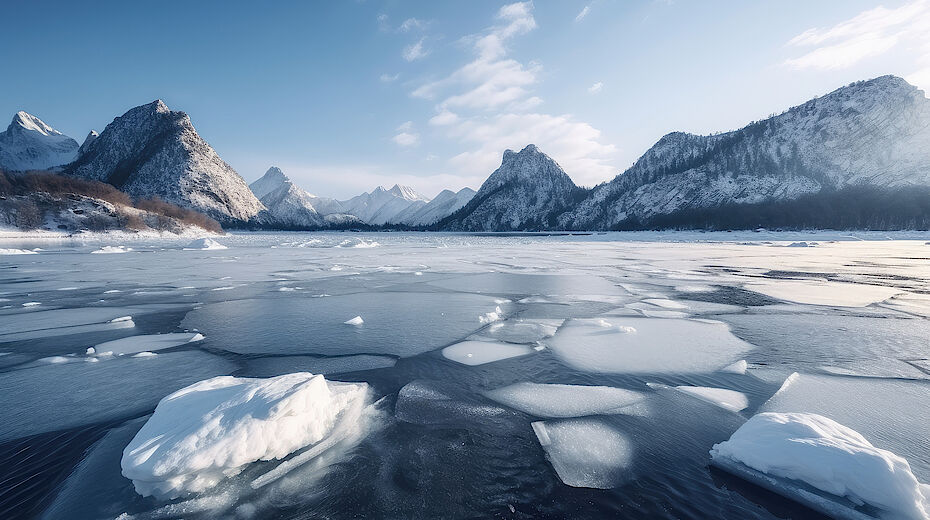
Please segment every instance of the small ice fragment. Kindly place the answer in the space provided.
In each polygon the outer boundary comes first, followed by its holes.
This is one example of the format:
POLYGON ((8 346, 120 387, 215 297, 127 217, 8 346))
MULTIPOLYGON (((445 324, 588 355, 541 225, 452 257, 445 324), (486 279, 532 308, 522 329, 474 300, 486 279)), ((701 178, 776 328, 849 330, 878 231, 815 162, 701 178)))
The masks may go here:
POLYGON ((422 272, 418 271, 413 274, 416 276, 422 276, 423 274, 422 272))
POLYGON ((721 371, 723 372, 739 374, 745 374, 748 368, 748 364, 746 360, 739 360, 725 367, 721 371))
POLYGON ((479 322, 483 324, 488 324, 500 320, 503 313, 502 309, 498 305, 493 312, 489 312, 479 317, 479 322))
POLYGON ((842 499, 848 499, 844 508, 851 509, 853 504, 867 504, 879 510, 878 518, 925 519, 930 517, 920 484, 905 459, 889 451, 875 447, 859 433, 827 417, 810 413, 780 413, 768 412, 755 415, 738 429, 727 441, 714 445, 710 452, 714 464, 739 476, 764 483, 768 488, 836 517, 836 510, 844 507, 842 499), (841 499, 830 503, 823 497, 798 488, 796 480, 841 499), (766 476, 785 480, 766 480, 766 476))
POLYGON ((153 352, 148 351, 145 351, 134 354, 132 357, 137 358, 150 357, 157 356, 157 354, 153 352))
POLYGON ((355 317, 350 319, 344 322, 344 324, 357 326, 361 325, 365 322, 364 321, 361 316, 357 316, 355 317))
POLYGON ((97 250, 91 251, 92 254, 107 254, 124 253, 132 251, 132 248, 128 248, 124 246, 120 245, 118 246, 104 246, 97 250))
POLYGON ((725 389, 707 387, 691 386, 676 386, 677 390, 683 392, 720 407, 734 412, 738 412, 748 407, 748 399, 745 394, 736 391, 725 389))
POLYGON ((37 302, 33 301, 34 302, 27 302, 22 304, 23 307, 30 307, 37 306, 41 305, 41 302, 37 302))
POLYGON ((88 355, 92 355, 96 353, 96 349, 93 347, 88 347, 86 350, 85 354, 88 355))
POLYGON ((192 241, 183 249, 188 250, 218 250, 227 249, 227 247, 216 241, 212 239, 208 238, 203 238, 192 241))
POLYGON ((110 320, 109 322, 111 323, 115 323, 132 321, 132 316, 121 316, 123 317, 118 317, 110 320))
POLYGON ((118 290, 117 290, 113 289, 115 290, 108 290, 103 293, 105 294, 119 293, 122 291, 118 290))
POLYGON ((38 252, 25 249, 5 248, 0 248, 0 255, 19 255, 34 254, 38 252))
POLYGON ((623 476, 632 459, 632 449, 628 440, 616 430, 597 419, 583 418, 532 423, 533 430, 551 463, 562 482, 569 486, 602 489, 608 489, 620 485, 623 476))

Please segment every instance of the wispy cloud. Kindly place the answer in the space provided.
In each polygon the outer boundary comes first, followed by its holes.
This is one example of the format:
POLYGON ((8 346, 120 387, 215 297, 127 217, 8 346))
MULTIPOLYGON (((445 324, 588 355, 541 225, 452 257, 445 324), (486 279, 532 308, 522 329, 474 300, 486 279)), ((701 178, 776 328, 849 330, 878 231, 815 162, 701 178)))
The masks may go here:
POLYGON ((590 4, 585 6, 584 6, 582 10, 577 14, 575 18, 575 22, 579 22, 582 20, 589 14, 590 10, 590 4))
POLYGON ((595 94, 600 92, 603 88, 603 83, 601 82, 596 82, 587 89, 589 93, 595 94))
POLYGON ((412 121, 408 121, 403 123, 396 128, 397 134, 392 137, 392 140, 398 145, 404 147, 409 147, 417 145, 419 142, 419 135, 412 130, 414 125, 412 121))
POLYGON ((398 73, 392 75, 386 73, 382 74, 381 74, 380 78, 379 78, 381 82, 388 83, 395 81, 399 78, 400 74, 398 73))
MULTIPOLYGON (((796 69, 835 70, 849 68, 868 58, 882 55, 897 47, 906 47, 912 49, 915 60, 915 68, 925 69, 930 68, 930 3, 926 0, 916 0, 893 9, 881 6, 861 12, 856 16, 830 27, 808 29, 786 43, 789 48, 803 49, 803 54, 785 60, 784 64, 796 69)), ((921 74, 930 74, 930 69, 925 72, 918 70, 921 74)))
POLYGON ((424 47, 425 37, 419 39, 417 42, 405 47, 402 53, 403 58, 409 62, 411 62, 429 55, 429 51, 424 47))
POLYGON ((447 137, 459 143, 466 149, 449 160, 449 164, 464 175, 486 175, 495 169, 503 151, 508 148, 519 149, 529 143, 535 143, 559 161, 576 181, 585 184, 594 184, 616 175, 616 169, 608 163, 617 150, 611 145, 603 143, 600 132, 587 123, 575 120, 571 114, 555 115, 533 112, 543 104, 543 100, 531 92, 539 80, 542 64, 532 61, 524 63, 510 57, 508 46, 513 39, 529 33, 537 28, 532 2, 519 2, 500 7, 490 28, 466 37, 459 42, 473 53, 473 59, 444 77, 418 86, 410 93, 414 97, 431 100, 436 103, 436 115, 429 121, 431 125, 444 129, 447 137))
POLYGON ((398 28, 399 32, 409 32, 414 30, 418 30, 426 28, 429 24, 429 22, 420 19, 414 18, 409 18, 402 22, 398 28))

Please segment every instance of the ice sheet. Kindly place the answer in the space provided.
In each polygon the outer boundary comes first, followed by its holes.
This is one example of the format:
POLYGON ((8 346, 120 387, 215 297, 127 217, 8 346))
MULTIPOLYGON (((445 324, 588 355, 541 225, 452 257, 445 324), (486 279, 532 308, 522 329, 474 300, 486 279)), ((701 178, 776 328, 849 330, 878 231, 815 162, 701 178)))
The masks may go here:
POLYGON ((170 333, 168 334, 161 334, 132 336, 98 344, 94 348, 96 354, 100 355, 109 352, 116 356, 161 350, 189 343, 203 340, 204 336, 198 333, 170 333))
POLYGON ((528 346, 495 341, 466 340, 447 347, 442 350, 443 357, 470 366, 479 365, 510 358, 529 354, 534 351, 528 346))
POLYGON ((745 284, 745 288, 777 299, 804 304, 846 307, 863 307, 886 300, 901 292, 898 288, 884 286, 848 283, 819 280, 802 280, 779 279, 745 284))
POLYGON ((567 363, 578 369, 596 372, 637 373, 684 373, 707 372, 717 370, 741 358, 752 346, 733 336, 725 324, 702 320, 638 318, 611 318, 607 321, 612 327, 604 327, 601 320, 570 320, 561 327, 555 336, 544 341, 567 363), (626 332, 617 327, 632 327, 636 332, 626 332))
POLYGON ((542 384, 523 382, 485 392, 487 397, 504 405, 541 418, 560 418, 617 413, 623 413, 623 408, 643 401, 647 397, 640 392, 605 386, 568 385, 560 384, 542 384))
POLYGON ((748 398, 741 392, 726 389, 694 386, 677 386, 676 389, 710 403, 731 411, 738 412, 748 407, 748 398))
POLYGON ((597 419, 585 418, 532 423, 533 429, 549 460, 562 482, 569 486, 602 489, 607 489, 620 485, 631 462, 633 450, 632 445, 626 437, 612 427, 597 419))

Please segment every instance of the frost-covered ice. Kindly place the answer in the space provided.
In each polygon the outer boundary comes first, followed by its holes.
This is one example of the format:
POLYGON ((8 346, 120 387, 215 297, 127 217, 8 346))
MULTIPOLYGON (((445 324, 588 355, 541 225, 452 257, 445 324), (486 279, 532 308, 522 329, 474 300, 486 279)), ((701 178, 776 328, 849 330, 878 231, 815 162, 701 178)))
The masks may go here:
POLYGON ((184 249, 189 250, 221 250, 226 249, 228 247, 210 238, 200 238, 189 243, 184 249))
MULTIPOLYGON (((792 483, 798 481, 835 496, 847 499, 854 504, 867 504, 878 509, 882 518, 925 520, 930 517, 930 497, 924 495, 919 482, 905 459, 889 451, 877 448, 858 432, 826 417, 810 413, 762 413, 754 416, 736 431, 727 441, 714 445, 711 455, 714 461, 723 463, 724 468, 733 467, 732 463, 744 465, 765 475, 787 479, 784 490, 793 498, 805 496, 803 492, 791 491, 792 483)), ((844 517, 839 511, 842 506, 838 502, 835 510, 820 510, 828 514, 844 517)), ((818 505, 815 501, 807 505, 818 505)))
POLYGON ((569 486, 602 489, 607 489, 620 485, 632 459, 633 448, 631 442, 614 428, 595 418, 583 418, 552 421, 534 422, 532 426, 539 442, 545 451, 549 460, 562 482, 569 486))
POLYGON ((442 350, 443 357, 467 365, 479 365, 501 360, 530 354, 534 351, 528 346, 495 341, 466 340, 447 347, 442 350))
POLYGON ((523 382, 492 390, 484 394, 492 400, 534 416, 545 418, 561 418, 616 413, 623 413, 623 408, 642 402, 646 396, 640 392, 605 386, 596 386, 553 384, 542 384, 523 382))
POLYGON ((498 320, 502 319, 503 312, 500 306, 497 306, 494 311, 489 312, 482 315, 478 317, 480 324, 486 324, 498 321, 498 320))
POLYGON ((741 392, 727 389, 693 386, 676 386, 677 390, 693 396, 704 401, 714 404, 720 407, 731 411, 738 412, 748 407, 748 398, 741 392))
POLYGON ((95 353, 104 353, 109 352, 115 355, 120 355, 140 353, 148 351, 155 351, 170 348, 192 342, 196 342, 204 339, 204 336, 198 333, 170 333, 168 334, 163 334, 132 336, 99 344, 94 347, 95 353))
POLYGON ((733 336, 725 324, 703 320, 635 318, 622 318, 616 325, 634 328, 635 332, 626 332, 614 327, 604 327, 599 320, 569 320, 559 330, 555 336, 545 341, 565 362, 579 369, 595 372, 638 373, 689 373, 714 371, 733 363, 753 347, 733 336))
POLYGON ((172 393, 161 400, 152 416, 125 449, 121 463, 123 475, 132 480, 136 490, 140 495, 172 498, 213 487, 225 478, 239 473, 246 464, 261 460, 281 459, 302 448, 321 441, 329 435, 341 413, 367 396, 367 385, 329 382, 322 376, 305 373, 294 373, 266 379, 218 377, 199 382, 172 393))
POLYGON ((886 300, 902 292, 900 289, 892 287, 818 280, 796 280, 779 279, 745 284, 745 288, 778 299, 803 304, 846 307, 863 307, 886 300))
POLYGON ((35 251, 26 249, 8 248, 0 248, 0 255, 18 255, 39 254, 35 251))
POLYGON ((344 324, 358 326, 364 324, 364 319, 360 316, 356 316, 344 322, 344 324))
POLYGON ((101 248, 90 252, 96 254, 105 254, 124 253, 132 251, 132 249, 121 245, 115 246, 110 246, 109 245, 101 247, 101 248))
POLYGON ((739 360, 725 367, 720 371, 724 372, 738 374, 745 374, 748 368, 748 364, 746 360, 739 360))

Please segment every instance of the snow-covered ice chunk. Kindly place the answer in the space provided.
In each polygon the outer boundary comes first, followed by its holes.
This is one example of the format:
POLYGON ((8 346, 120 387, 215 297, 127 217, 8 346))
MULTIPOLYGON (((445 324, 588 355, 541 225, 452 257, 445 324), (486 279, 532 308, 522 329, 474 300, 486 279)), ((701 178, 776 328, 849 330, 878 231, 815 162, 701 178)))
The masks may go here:
POLYGON ((184 249, 187 250, 219 250, 226 249, 228 247, 210 238, 202 238, 193 241, 187 245, 184 249))
POLYGON ((731 411, 738 412, 748 407, 748 398, 742 392, 726 389, 695 386, 676 386, 677 390, 683 392, 720 407, 731 411))
POLYGON ((622 408, 641 402, 647 397, 642 393, 613 387, 557 384, 542 384, 523 382, 485 392, 486 396, 495 401, 534 416, 546 418, 560 418, 613 413, 623 413, 622 408))
POLYGON ((93 254, 105 254, 124 253, 132 251, 132 249, 121 245, 117 246, 111 246, 107 245, 109 246, 104 246, 96 250, 90 252, 93 254))
POLYGON ((466 340, 447 347, 442 350, 443 357, 470 366, 479 365, 514 357, 522 356, 531 353, 532 349, 527 346, 495 341, 466 340))
POLYGON ((494 311, 489 312, 482 315, 478 317, 480 324, 486 324, 490 323, 495 322, 501 319, 503 312, 499 305, 497 306, 494 311))
POLYGON ((344 322, 344 324, 358 326, 364 324, 364 321, 361 316, 356 316, 344 322))
POLYGON ((748 368, 748 364, 746 360, 739 360, 725 367, 720 371, 724 372, 738 374, 745 374, 748 368))
POLYGON ((368 385, 328 382, 323 376, 302 372, 264 379, 221 376, 199 382, 172 393, 160 401, 154 413, 125 449, 121 460, 122 474, 133 481, 136 490, 140 495, 172 498, 213 487, 225 478, 239 473, 247 464, 260 460, 281 459, 297 450, 321 441, 329 435, 341 413, 354 404, 365 399, 368 385))
POLYGON ((30 302, 26 302, 22 304, 22 307, 32 307, 41 305, 41 302, 31 301, 30 302))
POLYGON ((559 357, 575 368, 596 372, 633 373, 689 373, 710 372, 732 363, 750 350, 752 346, 733 336, 726 324, 705 320, 632 318, 622 318, 611 328, 604 327, 599 320, 571 320, 566 322, 553 337, 545 341, 559 357), (623 332, 617 326, 634 328, 636 333, 623 332))
POLYGON ((925 482, 930 480, 930 448, 925 441, 930 435, 930 409, 926 404, 930 399, 930 386, 924 381, 903 380, 899 379, 850 377, 800 373, 794 373, 785 380, 781 388, 759 409, 763 412, 808 412, 825 416, 861 433, 877 446, 898 454, 910 461, 914 473, 925 482))
MULTIPOLYGON (((172 333, 168 334, 161 334, 133 336, 105 342, 92 347, 97 352, 110 352, 115 355, 121 355, 138 353, 148 351, 162 350, 192 342, 203 340, 204 336, 198 333, 172 333)), ((94 352, 88 352, 90 355, 94 352)))
POLYGON ((847 307, 863 307, 888 299, 903 291, 893 287, 818 280, 802 280, 772 279, 761 282, 755 282, 744 285, 746 289, 778 299, 803 304, 847 307))
MULTIPOLYGON (((849 500, 854 504, 867 504, 881 511, 879 517, 905 519, 930 519, 930 503, 921 490, 921 486, 905 459, 889 451, 877 448, 858 432, 826 417, 810 413, 761 413, 754 416, 737 430, 727 441, 714 445, 711 451, 712 459, 727 469, 744 466, 770 476, 786 479, 785 489, 790 491, 791 481, 799 481, 831 495, 849 500)), ((838 516, 835 510, 820 508, 823 513, 838 516)), ((789 494, 791 498, 804 497, 805 493, 789 494)), ((816 494, 811 502, 806 505, 817 506, 816 494)))
POLYGON ((574 487, 609 489, 620 484, 632 458, 632 447, 626 437, 600 420, 591 418, 584 418, 531 423, 533 429, 550 462, 564 484, 574 487))
POLYGON ((815 247, 819 244, 815 242, 798 241, 800 242, 794 242, 790 243, 785 247, 815 247))
POLYGON ((342 241, 334 247, 339 248, 371 248, 378 247, 381 245, 377 242, 372 240, 368 240, 359 238, 350 238, 342 241))
POLYGON ((20 255, 35 254, 39 254, 35 251, 26 249, 6 248, 0 248, 0 255, 20 255))

